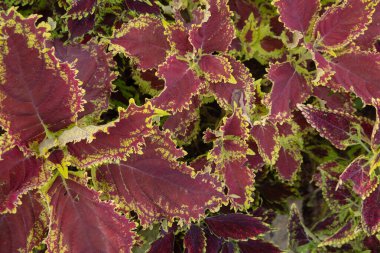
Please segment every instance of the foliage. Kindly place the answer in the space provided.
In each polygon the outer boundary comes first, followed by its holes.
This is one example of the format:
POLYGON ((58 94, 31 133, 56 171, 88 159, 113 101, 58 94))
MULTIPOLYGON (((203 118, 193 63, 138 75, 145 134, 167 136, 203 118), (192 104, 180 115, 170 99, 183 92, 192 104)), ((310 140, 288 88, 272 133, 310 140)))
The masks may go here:
POLYGON ((378 0, 193 0, 154 1, 148 0, 4 0, 0 5, 0 252, 166 252, 209 253, 228 252, 380 252, 380 4, 378 0), (288 225, 280 223, 284 216, 288 225), (277 239, 283 235, 287 241, 277 239))

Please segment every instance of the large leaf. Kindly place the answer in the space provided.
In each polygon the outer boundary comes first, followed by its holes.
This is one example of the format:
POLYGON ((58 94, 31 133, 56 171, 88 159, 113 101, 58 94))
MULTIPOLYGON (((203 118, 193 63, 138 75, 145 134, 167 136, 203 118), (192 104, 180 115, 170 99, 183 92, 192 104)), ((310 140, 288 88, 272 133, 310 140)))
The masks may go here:
POLYGON ((188 108, 191 102, 191 98, 197 93, 201 83, 200 79, 197 77, 196 73, 192 70, 187 62, 178 59, 174 56, 170 56, 164 64, 160 65, 158 70, 157 75, 165 80, 165 89, 161 92, 159 96, 154 98, 152 102, 154 105, 165 110, 176 111, 181 111, 185 108, 188 108))
POLYGON ((366 120, 344 112, 337 111, 324 109, 320 109, 309 105, 297 105, 308 122, 310 124, 318 131, 321 136, 327 139, 336 147, 340 149, 345 149, 346 147, 355 143, 355 140, 352 139, 352 136, 360 134, 365 135, 364 130, 368 127, 365 125, 369 124, 366 120), (357 126, 362 127, 361 133, 357 133, 357 126))
POLYGON ((339 48, 349 43, 363 32, 370 22, 373 11, 373 6, 376 1, 352 0, 345 0, 341 5, 333 6, 326 11, 318 21, 314 29, 314 36, 316 36, 319 43, 328 48, 339 48))
POLYGON ((380 53, 375 53, 355 51, 350 53, 344 54, 333 59, 330 63, 331 68, 335 73, 329 85, 336 89, 341 87, 350 92, 352 91, 367 104, 371 104, 372 100, 380 98, 380 75, 378 74, 380 71, 380 53))
POLYGON ((17 207, 16 213, 12 214, 7 214, 0 216, 0 253, 21 252, 32 252, 33 247, 37 246, 42 242, 48 227, 48 214, 42 202, 41 195, 34 191, 30 191, 21 198, 22 205, 17 207))
POLYGON ((367 232, 371 234, 371 235, 374 234, 380 230, 380 188, 379 186, 363 201, 362 206, 362 216, 363 226, 367 232))
POLYGON ((42 167, 43 161, 40 159, 25 156, 17 147, 15 147, 2 155, 2 160, 0 160, 0 213, 4 212, 15 211, 15 207, 19 204, 21 204, 20 199, 21 195, 25 193, 29 190, 38 187, 46 180, 46 176, 43 172, 42 167))
POLYGON ((193 52, 193 47, 190 42, 189 40, 189 36, 188 31, 184 26, 181 21, 177 21, 177 22, 167 28, 168 34, 168 40, 170 41, 171 47, 172 49, 176 50, 179 54, 184 55, 189 52, 193 52))
POLYGON ((108 109, 108 104, 112 89, 112 82, 116 77, 115 73, 111 71, 110 67, 114 67, 114 65, 111 54, 105 52, 104 46, 100 46, 92 42, 90 42, 84 45, 80 44, 64 46, 62 42, 58 40, 54 41, 55 54, 60 60, 68 62, 74 65, 77 71, 78 69, 77 78, 83 82, 82 87, 85 91, 84 99, 88 102, 84 106, 84 111, 80 112, 79 117, 81 117, 91 113, 98 115, 104 110, 108 109))
POLYGON ((67 148, 72 158, 72 162, 78 167, 82 168, 91 166, 95 166, 103 163, 126 158, 130 153, 139 151, 144 142, 143 138, 152 132, 152 118, 154 114, 154 110, 149 102, 142 106, 139 107, 132 103, 131 103, 127 109, 119 109, 119 118, 96 133, 94 135, 75 143, 71 143, 67 144, 67 148))
POLYGON ((227 0, 208 0, 210 16, 207 21, 198 25, 194 25, 190 31, 189 35, 190 41, 196 50, 202 49, 202 52, 208 53, 212 53, 215 51, 220 51, 225 52, 229 47, 234 36, 234 28, 233 23, 230 17, 231 15, 229 9, 227 0))
POLYGON ((280 122, 287 118, 291 117, 291 112, 296 108, 297 103, 303 103, 311 94, 311 89, 305 79, 301 74, 297 73, 296 69, 288 62, 272 64, 268 72, 268 78, 272 81, 273 85, 272 90, 270 96, 266 97, 265 102, 270 108, 270 113, 269 118, 275 121, 279 121, 280 122))
POLYGON ((280 14, 280 20, 284 23, 286 27, 293 31, 295 30, 302 33, 306 33, 317 13, 320 7, 320 0, 275 0, 273 4, 277 7, 280 14))
POLYGON ((83 91, 79 86, 79 81, 75 79, 75 72, 68 64, 59 62, 54 55, 53 49, 45 49, 44 35, 47 31, 44 26, 35 27, 37 17, 33 16, 24 19, 12 8, 7 14, 0 13, 1 33, 4 37, 0 46, 1 51, 0 60, 1 69, 0 80, 0 124, 14 140, 16 144, 25 149, 34 141, 42 141, 45 137, 45 130, 56 131, 67 126, 75 121, 78 113, 82 108, 82 102, 83 91))
POLYGON ((48 248, 47 252, 130 252, 135 234, 131 231, 136 225, 114 211, 114 206, 108 203, 99 201, 99 193, 90 189, 82 182, 71 179, 65 180, 59 176, 48 191, 50 199, 51 220, 49 232, 46 242, 48 248))
POLYGON ((166 51, 170 49, 167 37, 164 33, 164 27, 160 19, 156 17, 147 15, 142 15, 123 24, 122 27, 114 31, 113 38, 111 38, 111 43, 114 50, 123 52, 128 56, 133 57, 137 62, 139 67, 144 70, 155 68, 165 60, 166 55, 166 51))
POLYGON ((112 164, 101 166, 98 170, 97 178, 101 183, 105 184, 105 190, 114 198, 118 200, 119 204, 125 211, 129 211, 133 210, 137 213, 142 225, 146 226, 155 221, 165 218, 172 221, 176 217, 186 221, 193 219, 198 219, 203 216, 206 209, 216 209, 224 198, 221 192, 221 187, 209 174, 198 174, 194 177, 195 172, 192 168, 183 163, 176 161, 176 159, 184 155, 184 151, 177 149, 168 132, 162 133, 158 132, 146 139, 146 146, 142 149, 141 154, 133 154, 128 159, 117 164, 112 164))
POLYGON ((206 79, 207 80, 211 82, 220 82, 222 81, 227 82, 230 78, 231 80, 232 69, 231 65, 226 57, 214 55, 203 55, 200 59, 198 63, 200 68, 203 72, 206 79))
POLYGON ((375 11, 372 17, 372 21, 368 26, 366 31, 355 40, 355 44, 359 46, 362 50, 374 50, 375 46, 376 40, 380 38, 380 4, 378 4, 375 9, 375 11))
POLYGON ((239 213, 232 214, 220 215, 206 218, 205 221, 207 225, 214 234, 225 239, 230 238, 236 240, 244 240, 249 238, 253 238, 261 234, 268 232, 269 228, 260 219, 247 215, 239 213))

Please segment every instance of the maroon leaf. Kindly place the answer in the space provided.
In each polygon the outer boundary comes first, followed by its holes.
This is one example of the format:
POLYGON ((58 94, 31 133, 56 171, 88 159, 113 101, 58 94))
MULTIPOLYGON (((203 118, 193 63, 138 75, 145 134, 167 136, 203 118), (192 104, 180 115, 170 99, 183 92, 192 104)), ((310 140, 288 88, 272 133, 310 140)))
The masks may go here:
POLYGON ((363 201, 362 206, 362 220, 364 229, 370 234, 372 235, 379 231, 380 227, 380 188, 379 186, 363 201))
POLYGON ((373 100, 372 103, 376 110, 376 121, 373 130, 371 138, 371 145, 375 151, 380 145, 380 99, 375 99, 377 100, 373 100))
POLYGON ((204 233, 200 227, 195 225, 191 225, 190 229, 186 234, 184 238, 184 245, 187 250, 187 253, 203 253, 206 246, 206 239, 204 233))
POLYGON ((69 33, 70 38, 74 38, 83 36, 94 28, 95 22, 95 14, 94 14, 86 16, 80 19, 78 19, 68 18, 67 23, 67 25, 69 33))
POLYGON ((168 39, 170 42, 173 49, 177 50, 179 54, 184 55, 189 52, 193 52, 193 47, 190 42, 189 40, 189 36, 188 31, 180 21, 177 21, 176 23, 168 27, 168 39))
POLYGON ((19 252, 32 252, 33 248, 41 243, 47 231, 48 223, 48 214, 45 209, 45 208, 41 202, 42 198, 37 192, 31 191, 24 195, 21 200, 22 205, 18 206, 15 214, 7 214, 0 216, 0 253, 19 252))
POLYGON ((248 238, 253 238, 261 234, 268 232, 269 228, 262 221, 257 218, 248 215, 237 213, 221 215, 206 218, 205 221, 208 226, 213 233, 218 236, 226 239, 229 238, 236 240, 244 240, 248 238))
POLYGON ((308 122, 310 124, 318 131, 321 136, 327 139, 336 147, 340 149, 345 149, 346 147, 355 143, 351 138, 352 135, 357 135, 357 132, 354 126, 356 124, 360 126, 365 124, 365 120, 350 114, 338 111, 323 109, 319 109, 315 107, 308 105, 297 105, 308 122))
POLYGON ((237 23, 235 20, 236 24, 236 27, 240 30, 242 30, 246 23, 246 22, 251 14, 253 14, 254 18, 259 21, 261 20, 259 9, 257 7, 255 3, 249 1, 243 0, 230 0, 228 3, 232 12, 239 14, 237 16, 236 14, 237 23))
POLYGON ((312 21, 316 16, 320 8, 320 2, 317 0, 275 0, 274 5, 278 8, 280 15, 280 20, 284 23, 286 27, 293 31, 295 30, 302 33, 306 33, 312 22, 312 21))
POLYGON ((333 91, 329 88, 325 86, 317 86, 313 88, 313 96, 314 96, 322 100, 327 108, 335 110, 340 110, 346 112, 351 113, 355 112, 355 109, 353 105, 353 101, 349 93, 343 92, 335 92, 333 91))
POLYGON ((222 82, 220 81, 227 82, 230 78, 231 80, 232 68, 227 58, 222 56, 212 55, 205 55, 200 58, 200 59, 198 63, 200 68, 203 72, 205 76, 206 79, 211 82, 222 82))
POLYGON ((367 30, 361 35, 356 39, 355 44, 359 46, 362 50, 369 50, 374 51, 375 47, 375 44, 376 40, 380 38, 380 6, 379 4, 375 7, 375 11, 372 17, 372 22, 367 26, 367 30))
POLYGON ((299 170, 302 163, 302 156, 299 152, 299 150, 292 150, 281 147, 279 151, 279 154, 275 167, 282 178, 286 180, 292 180, 294 177, 295 173, 299 170))
POLYGON ((343 2, 343 4, 331 7, 326 11, 318 21, 314 29, 314 35, 323 46, 331 48, 338 48, 347 44, 360 35, 366 28, 371 19, 374 2, 370 1, 354 0, 348 0, 343 2))
POLYGON ((379 253, 378 251, 380 248, 380 242, 374 234, 373 236, 371 236, 364 238, 363 243, 367 249, 371 250, 371 253, 379 253))
POLYGON ((121 28, 116 30, 111 40, 112 46, 114 50, 123 52, 127 55, 134 58, 137 62, 139 67, 144 70, 155 68, 165 60, 166 55, 166 51, 170 49, 167 37, 164 33, 164 27, 160 19, 153 16, 146 15, 142 15, 125 23, 121 28))
POLYGON ((264 161, 270 164, 274 164, 278 158, 280 146, 278 142, 279 135, 277 127, 268 121, 254 125, 251 129, 251 135, 257 144, 259 152, 264 161))
POLYGON ((110 69, 113 65, 112 55, 105 52, 105 48, 92 42, 88 43, 85 45, 80 44, 64 46, 62 42, 58 40, 53 41, 56 55, 60 60, 73 64, 78 71, 77 78, 83 82, 82 87, 85 91, 84 99, 88 102, 84 106, 84 111, 80 112, 79 117, 81 117, 94 112, 97 115, 104 110, 108 109, 108 102, 112 89, 112 81, 117 77, 110 69))
POLYGON ((0 63, 3 67, 1 72, 0 85, 0 124, 8 133, 14 141, 18 145, 24 150, 33 142, 42 141, 45 137, 45 129, 55 132, 67 126, 75 121, 78 113, 82 108, 82 102, 83 91, 79 86, 79 82, 75 78, 75 72, 68 64, 59 62, 55 57, 52 49, 46 49, 43 34, 47 30, 43 26, 35 27, 36 17, 23 18, 13 9, 7 13, 0 13, 0 20, 2 24, 0 33, 5 36, 0 47, 2 52, 0 63))
POLYGON ((326 245, 340 246, 346 243, 351 240, 352 240, 359 235, 359 231, 355 225, 352 221, 348 221, 347 223, 331 236, 322 241, 318 246, 328 246, 326 245))
POLYGON ((371 105, 372 99, 380 98, 380 75, 378 74, 380 71, 380 54, 356 51, 339 56, 330 62, 332 69, 335 73, 330 83, 327 83, 333 88, 340 87, 344 88, 348 92, 352 91, 366 103, 371 105))
POLYGON ((300 214, 296 206, 292 205, 288 224, 289 242, 289 248, 295 252, 297 252, 297 248, 306 244, 312 241, 312 240, 307 234, 305 230, 303 222, 302 222, 300 214))
POLYGON ((369 172, 370 172, 370 168, 369 161, 362 157, 357 157, 344 171, 341 175, 339 179, 343 182, 347 182, 349 179, 353 184, 353 190, 359 195, 363 198, 367 197, 371 192, 375 190, 378 184, 377 176, 371 179, 369 172))
POLYGON ((264 252, 267 253, 281 253, 282 251, 277 247, 271 243, 269 242, 264 241, 260 239, 256 239, 258 240, 249 240, 245 242, 238 242, 238 245, 241 253, 264 252))
POLYGON ((220 253, 235 253, 234 246, 235 245, 231 242, 224 242, 224 244, 223 245, 220 253))
POLYGON ((90 249, 94 252, 130 252, 133 243, 134 233, 130 230, 135 228, 136 225, 114 211, 114 205, 99 201, 99 193, 86 187, 84 184, 70 179, 66 180, 58 177, 49 190, 51 213, 51 222, 48 237, 46 241, 49 252, 59 252, 65 250, 69 252, 85 252, 90 249))
POLYGON ((152 133, 152 117, 154 114, 154 110, 149 102, 142 106, 139 107, 132 103, 127 109, 119 109, 119 119, 105 126, 105 129, 95 133, 93 137, 89 139, 85 139, 75 143, 71 143, 67 144, 67 149, 72 157, 72 161, 75 166, 82 168, 91 166, 95 166, 104 163, 126 158, 130 153, 139 151, 144 142, 144 137, 152 133))
POLYGON ((307 98, 311 95, 311 89, 302 75, 296 72, 292 65, 288 62, 272 64, 268 72, 268 78, 272 81, 273 85, 272 90, 270 96, 266 97, 265 102, 270 108, 270 113, 269 118, 274 121, 278 121, 281 122, 285 119, 291 117, 291 112, 295 109, 297 104, 305 102, 307 98))
POLYGON ((156 3, 152 1, 148 1, 144 2, 137 0, 126 0, 124 1, 127 9, 132 10, 140 14, 140 13, 147 14, 152 14, 159 15, 160 13, 160 8, 156 3))
POLYGON ((254 80, 251 74, 244 64, 237 60, 232 57, 227 57, 229 62, 232 67, 232 75, 236 81, 236 83, 231 83, 231 81, 214 83, 210 83, 209 86, 212 93, 214 94, 217 101, 223 108, 228 110, 236 101, 237 105, 244 109, 246 106, 250 106, 250 104, 254 96, 254 91, 253 93, 252 87, 254 87, 254 80))
POLYGON ((172 253, 174 248, 174 235, 173 233, 169 233, 167 234, 153 242, 149 249, 147 253, 172 253))
POLYGON ((208 0, 210 16, 207 21, 201 24, 202 25, 193 26, 189 33, 190 37, 190 41, 196 50, 201 49, 205 53, 212 53, 216 51, 226 52, 231 42, 234 37, 234 28, 233 23, 230 17, 231 15, 228 6, 228 0, 208 0))
POLYGON ((207 229, 205 229, 206 243, 206 252, 209 253, 219 253, 220 249, 222 245, 222 241, 221 239, 217 237, 213 234, 207 229))
POLYGON ((136 211, 143 226, 147 226, 154 221, 164 218, 172 220, 176 217, 187 221, 200 218, 207 208, 213 210, 219 206, 224 197, 220 191, 221 186, 208 174, 198 174, 194 177, 195 171, 183 163, 176 161, 176 159, 184 155, 184 151, 177 149, 174 143, 170 138, 169 132, 164 133, 157 133, 146 140, 146 145, 140 154, 134 154, 125 161, 115 164, 101 166, 98 170, 98 180, 110 186, 104 188, 111 196, 116 197, 120 203, 121 207, 127 211, 132 210, 136 211))
POLYGON ((29 190, 38 187, 46 180, 46 176, 42 170, 43 160, 26 156, 16 147, 13 148, 2 155, 2 160, 0 160, 0 213, 14 211, 16 206, 20 204, 20 197, 29 190))
POLYGON ((170 56, 164 64, 160 65, 157 73, 159 77, 163 78, 165 81, 165 88, 158 97, 152 99, 152 103, 156 106, 165 110, 176 111, 181 111, 184 109, 188 108, 191 102, 191 98, 197 93, 201 82, 194 71, 190 68, 187 62, 178 59, 174 56, 170 56))

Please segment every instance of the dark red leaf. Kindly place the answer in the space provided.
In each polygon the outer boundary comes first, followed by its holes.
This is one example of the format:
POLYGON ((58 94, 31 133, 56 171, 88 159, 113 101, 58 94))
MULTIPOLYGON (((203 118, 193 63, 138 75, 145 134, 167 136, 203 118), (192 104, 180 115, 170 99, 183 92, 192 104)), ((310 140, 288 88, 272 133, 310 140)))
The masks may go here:
POLYGON ((71 179, 65 180, 60 177, 58 177, 49 190, 48 194, 50 198, 51 216, 51 222, 48 237, 46 241, 49 252, 59 252, 65 250, 69 252, 85 252, 90 249, 94 252, 130 252, 133 242, 134 234, 131 230, 135 228, 136 225, 114 211, 114 206, 108 203, 99 201, 99 193, 86 187, 83 182, 77 182, 71 179))
POLYGON ((353 190, 359 195, 363 198, 367 197, 377 187, 378 183, 377 177, 373 177, 372 180, 369 173, 370 171, 370 165, 368 160, 362 157, 357 157, 344 171, 341 175, 339 179, 343 182, 347 182, 349 179, 353 184, 353 190))
POLYGON ((288 224, 289 242, 289 248, 295 252, 297 252, 297 248, 306 244, 312 241, 312 240, 307 234, 305 230, 304 225, 299 212, 296 206, 292 205, 288 224))
POLYGON ((0 216, 0 253, 21 252, 32 252, 33 247, 40 245, 47 231, 48 225, 48 214, 45 208, 40 195, 34 191, 30 191, 21 198, 22 205, 18 206, 15 214, 7 214, 0 216))
POLYGON ((116 197, 121 207, 126 211, 134 210, 137 213, 142 225, 146 226, 155 221, 164 218, 171 220, 178 218, 188 221, 191 219, 199 219, 204 213, 206 209, 216 209, 224 198, 221 192, 221 187, 209 174, 198 174, 194 177, 195 172, 185 164, 175 160, 184 155, 184 151, 176 148, 175 144, 170 138, 170 134, 167 132, 152 135, 146 141, 146 146, 142 149, 141 154, 133 154, 128 159, 117 164, 113 164, 101 166, 98 170, 98 180, 108 185, 104 190, 109 193, 112 197, 116 197))
POLYGON ((346 0, 341 5, 333 6, 327 10, 318 21, 314 29, 314 36, 317 37, 317 41, 327 48, 338 48, 347 44, 360 35, 366 28, 371 19, 373 11, 373 6, 375 3, 371 1, 355 0, 346 0))
POLYGON ((2 54, 0 58, 1 71, 0 84, 0 124, 8 133, 15 143, 25 150, 34 142, 42 141, 45 137, 45 129, 55 132, 76 121, 78 112, 82 110, 83 92, 75 78, 75 72, 68 64, 59 62, 54 55, 53 49, 46 49, 43 34, 47 31, 44 26, 35 27, 37 16, 22 18, 13 8, 8 14, 0 13, 0 20, 2 24, 0 33, 5 36, 0 47, 2 54))
POLYGON ((302 156, 299 152, 299 150, 291 150, 281 147, 279 151, 279 154, 275 167, 282 178, 286 180, 292 180, 294 177, 295 173, 299 170, 302 163, 302 156))
POLYGON ((208 226, 213 233, 218 236, 226 239, 229 238, 236 240, 244 240, 249 238, 253 238, 261 234, 268 232, 269 228, 262 221, 257 218, 248 215, 237 213, 231 213, 233 214, 220 215, 206 218, 205 221, 208 226))
POLYGON ((121 28, 116 30, 111 41, 113 50, 124 52, 127 55, 136 59, 139 67, 144 70, 155 68, 164 61, 166 57, 166 53, 170 48, 167 37, 164 33, 164 27, 160 19, 156 17, 147 15, 142 15, 124 24, 121 28))
POLYGON ((372 17, 372 22, 367 26, 367 30, 355 40, 355 44, 359 46, 362 50, 368 50, 375 51, 375 46, 376 40, 380 38, 380 6, 379 4, 375 7, 375 11, 372 17))
POLYGON ((177 50, 179 54, 184 55, 189 52, 193 52, 193 47, 190 42, 189 40, 189 36, 188 31, 180 21, 177 21, 176 23, 168 27, 168 39, 170 42, 173 49, 177 50))
POLYGON ((187 251, 187 253, 203 253, 205 249, 206 245, 206 239, 204 233, 200 227, 196 225, 191 225, 190 230, 185 234, 184 241, 184 245, 187 251))
POLYGON ((173 233, 169 233, 167 234, 153 242, 149 249, 147 253, 173 253, 174 245, 174 235, 173 233))
POLYGON ((284 23, 286 27, 293 31, 295 30, 305 34, 311 25, 313 20, 316 16, 320 8, 320 0, 275 0, 274 5, 278 8, 280 15, 280 20, 284 23))
POLYGON ((340 246, 346 243, 351 240, 352 240, 359 235, 359 231, 355 225, 352 221, 348 221, 348 222, 331 236, 323 240, 318 246, 325 246, 329 245, 336 246, 340 246))
POLYGON ((222 245, 222 239, 221 239, 217 237, 213 234, 207 229, 205 229, 206 243, 206 252, 209 253, 219 253, 220 249, 222 245))
POLYGON ((259 152, 264 161, 270 164, 274 164, 278 158, 280 146, 277 141, 278 141, 279 135, 277 127, 270 122, 269 121, 261 123, 252 126, 250 133, 253 138, 257 144, 259 152))
POLYGON ((73 1, 67 13, 69 15, 73 17, 74 18, 79 18, 79 19, 85 16, 86 16, 94 11, 97 4, 97 0, 76 0, 74 1, 73 1))
POLYGON ((303 76, 297 72, 289 62, 280 63, 272 64, 268 72, 268 78, 272 81, 273 85, 272 90, 270 96, 266 97, 265 102, 270 108, 270 113, 269 118, 274 121, 282 122, 287 118, 291 118, 291 112, 295 109, 297 104, 305 102, 307 98, 311 95, 311 89, 303 76))
POLYGON ((245 242, 238 242, 238 245, 241 253, 252 253, 256 252, 275 253, 281 253, 282 251, 277 247, 271 243, 269 242, 264 241, 260 239, 256 239, 258 240, 249 240, 245 242))
POLYGON ((17 205, 21 204, 20 201, 21 195, 25 193, 29 190, 38 187, 46 180, 46 176, 42 168, 44 162, 40 159, 25 156, 17 147, 13 148, 2 155, 2 160, 0 160, 0 213, 13 211, 17 205))
POLYGON ((218 51, 225 52, 229 47, 234 36, 234 28, 233 23, 230 17, 231 15, 229 9, 227 0, 208 0, 210 16, 207 21, 197 26, 193 26, 189 33, 190 37, 190 41, 196 50, 201 49, 205 53, 213 53, 214 51, 218 51))
POLYGON ((232 69, 231 65, 226 57, 215 55, 203 55, 200 59, 198 63, 201 70, 202 70, 204 75, 206 79, 207 80, 214 83, 217 82, 227 82, 231 79, 232 69))
POLYGON ((157 107, 161 108, 165 110, 176 111, 181 111, 186 108, 188 108, 191 102, 191 98, 197 93, 200 86, 201 82, 194 71, 190 67, 187 62, 178 59, 174 56, 170 56, 164 64, 160 65, 157 73, 159 77, 163 78, 165 81, 165 89, 161 92, 159 96, 152 99, 152 103, 157 107))
POLYGON ((364 229, 370 234, 372 235, 379 231, 380 227, 380 188, 379 186, 363 201, 362 206, 362 220, 364 229))

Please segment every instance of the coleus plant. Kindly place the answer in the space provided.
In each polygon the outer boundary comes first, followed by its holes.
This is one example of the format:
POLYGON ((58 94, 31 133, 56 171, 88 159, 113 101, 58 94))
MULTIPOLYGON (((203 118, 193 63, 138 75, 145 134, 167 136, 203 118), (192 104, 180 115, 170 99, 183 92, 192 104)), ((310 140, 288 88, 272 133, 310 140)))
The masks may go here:
POLYGON ((126 0, 23 0, 8 0, 0 4, 0 124, 2 128, 0 139, 0 252, 283 252, 378 252, 380 245, 380 187, 379 182, 380 146, 380 55, 378 51, 380 1, 354 0, 277 0, 270 2, 262 0, 148 1, 126 0))

